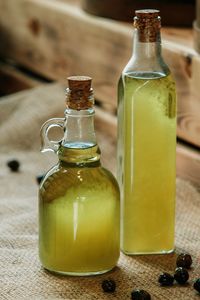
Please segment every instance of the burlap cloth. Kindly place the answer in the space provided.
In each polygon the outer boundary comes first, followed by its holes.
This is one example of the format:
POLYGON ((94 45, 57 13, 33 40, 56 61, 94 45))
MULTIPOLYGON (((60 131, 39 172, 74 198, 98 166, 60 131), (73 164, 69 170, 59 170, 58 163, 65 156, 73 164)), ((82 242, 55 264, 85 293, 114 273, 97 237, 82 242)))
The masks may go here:
MULTIPOLYGON (((39 262, 37 244, 38 238, 37 215, 37 198, 38 186, 34 177, 46 171, 57 159, 52 155, 44 155, 39 153, 39 128, 44 121, 53 116, 63 116, 63 91, 59 85, 52 85, 47 87, 37 88, 32 92, 22 92, 15 95, 6 97, 0 101, 0 203, 1 224, 0 231, 0 299, 92 299, 130 299, 130 291, 135 288, 142 288, 149 291, 153 299, 200 299, 191 286, 195 278, 200 277, 200 195, 190 184, 182 180, 177 179, 177 203, 176 226, 176 253, 188 251, 193 257, 193 267, 190 273, 190 284, 182 287, 176 285, 170 288, 160 288, 157 282, 158 275, 164 271, 174 273, 176 254, 129 257, 121 255, 118 265, 112 272, 99 276, 82 278, 55 276, 43 270, 39 262), (101 285, 102 280, 109 277, 117 282, 117 291, 113 294, 106 294, 102 292, 101 285), (6 160, 16 157, 21 163, 20 173, 11 173, 6 165, 6 160)), ((103 148, 104 152, 109 150, 103 148)))

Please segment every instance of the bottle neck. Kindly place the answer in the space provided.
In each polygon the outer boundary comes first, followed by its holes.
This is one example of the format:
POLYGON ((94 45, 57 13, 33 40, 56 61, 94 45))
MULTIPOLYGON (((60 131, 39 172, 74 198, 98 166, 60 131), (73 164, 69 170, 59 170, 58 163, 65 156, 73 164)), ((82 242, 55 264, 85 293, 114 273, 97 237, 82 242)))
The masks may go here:
POLYGON ((72 148, 86 148, 94 146, 96 143, 96 137, 94 129, 94 109, 92 108, 90 109, 84 110, 80 110, 66 109, 65 114, 65 126, 64 124, 65 130, 64 137, 62 141, 62 145, 65 147, 72 148))
POLYGON ((142 41, 141 36, 139 29, 135 29, 134 35, 133 54, 139 59, 158 59, 161 55, 161 40, 160 31, 157 32, 155 41, 142 41))
POLYGON ((76 110, 67 108, 65 112, 65 120, 64 131, 65 129, 64 135, 58 155, 60 160, 70 163, 81 164, 94 162, 100 160, 100 153, 99 149, 97 145, 96 137, 94 127, 94 109, 92 108, 87 109, 83 110, 76 110))
POLYGON ((143 32, 142 34, 139 29, 135 28, 134 32, 133 53, 131 58, 129 62, 124 71, 127 72, 132 72, 130 71, 139 72, 159 72, 164 74, 168 74, 169 70, 162 57, 161 52, 161 40, 160 31, 157 32, 154 40, 145 40, 143 36, 143 32))

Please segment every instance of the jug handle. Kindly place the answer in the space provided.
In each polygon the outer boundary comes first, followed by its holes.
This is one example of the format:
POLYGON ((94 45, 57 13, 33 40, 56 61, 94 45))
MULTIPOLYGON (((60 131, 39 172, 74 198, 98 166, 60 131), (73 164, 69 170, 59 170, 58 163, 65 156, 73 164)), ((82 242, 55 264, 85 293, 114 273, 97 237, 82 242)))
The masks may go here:
POLYGON ((53 118, 48 120, 42 125, 40 132, 41 142, 41 152, 53 151, 53 152, 57 153, 58 150, 62 139, 57 141, 50 140, 48 137, 49 130, 54 127, 59 127, 63 129, 64 132, 64 123, 65 119, 63 118, 53 118))

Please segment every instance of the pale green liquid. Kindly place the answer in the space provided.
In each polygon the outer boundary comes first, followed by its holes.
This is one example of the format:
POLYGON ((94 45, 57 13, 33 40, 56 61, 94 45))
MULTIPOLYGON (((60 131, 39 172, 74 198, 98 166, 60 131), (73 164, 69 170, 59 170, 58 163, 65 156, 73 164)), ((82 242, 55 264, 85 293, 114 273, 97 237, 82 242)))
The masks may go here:
POLYGON ((174 247, 175 191, 175 179, 176 175, 175 170, 176 136, 176 105, 175 86, 171 76, 163 76, 158 73, 150 74, 146 73, 138 77, 134 74, 125 75, 119 83, 119 131, 118 154, 118 176, 120 183, 122 195, 122 214, 121 247, 124 252, 129 254, 156 253, 164 253, 173 251, 174 247))
POLYGON ((92 162, 90 161, 79 164, 83 157, 88 158, 92 156, 98 155, 96 146, 84 149, 69 149, 62 147, 59 155, 68 162, 63 161, 62 164, 53 168, 46 177, 40 188, 39 221, 40 228, 39 239, 39 249, 41 262, 45 268, 58 273, 74 275, 90 275, 103 273, 111 269, 116 265, 119 255, 119 190, 116 181, 110 172, 101 167, 98 161, 92 162))

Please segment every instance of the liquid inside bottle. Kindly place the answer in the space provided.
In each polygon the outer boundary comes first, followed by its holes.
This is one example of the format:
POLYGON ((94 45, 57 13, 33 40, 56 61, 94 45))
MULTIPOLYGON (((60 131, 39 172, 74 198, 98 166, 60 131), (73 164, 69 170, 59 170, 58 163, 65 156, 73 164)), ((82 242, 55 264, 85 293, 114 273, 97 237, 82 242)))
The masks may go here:
POLYGON ((174 247, 175 191, 175 179, 176 175, 175 171, 176 127, 176 101, 175 84, 169 73, 168 75, 158 72, 132 72, 128 73, 123 73, 119 85, 119 132, 118 155, 118 176, 122 192, 122 216, 121 245, 123 252, 128 254, 167 253, 173 251, 174 247))
POLYGON ((42 265, 47 269, 56 273, 72 275, 91 275, 104 273, 112 269, 117 263, 119 255, 119 187, 113 175, 100 165, 100 152, 95 140, 93 125, 93 110, 85 109, 81 111, 73 110, 68 110, 66 117, 66 126, 65 137, 57 151, 59 160, 58 164, 48 172, 40 186, 39 199, 39 252, 42 265))

